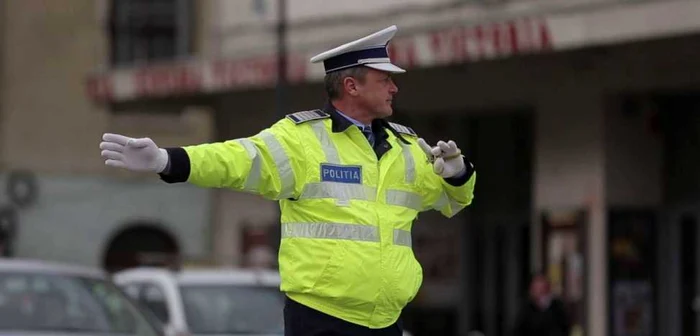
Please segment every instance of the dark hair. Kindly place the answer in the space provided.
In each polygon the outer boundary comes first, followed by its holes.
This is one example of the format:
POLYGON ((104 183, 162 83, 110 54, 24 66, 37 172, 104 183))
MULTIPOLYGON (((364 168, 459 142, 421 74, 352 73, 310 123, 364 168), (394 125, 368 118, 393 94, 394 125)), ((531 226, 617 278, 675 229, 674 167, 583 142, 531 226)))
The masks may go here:
POLYGON ((531 282, 541 277, 548 278, 546 271, 539 269, 532 272, 531 273, 529 278, 530 282, 531 282))
POLYGON ((537 270, 530 275, 530 282, 531 284, 537 280, 542 279, 540 280, 544 280, 549 286, 550 284, 550 280, 548 275, 545 271, 539 270, 537 270))
POLYGON ((336 71, 330 73, 325 75, 324 82, 327 95, 329 99, 336 99, 341 97, 343 90, 343 80, 347 77, 351 77, 355 78, 362 83, 365 79, 366 75, 368 71, 368 68, 364 66, 356 66, 336 71))

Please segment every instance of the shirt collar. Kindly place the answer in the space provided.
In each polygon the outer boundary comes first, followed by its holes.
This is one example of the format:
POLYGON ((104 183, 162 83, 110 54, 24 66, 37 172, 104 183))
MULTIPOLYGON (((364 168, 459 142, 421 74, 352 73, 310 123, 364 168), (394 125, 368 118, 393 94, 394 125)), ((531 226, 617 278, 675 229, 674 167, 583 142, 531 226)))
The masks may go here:
MULTIPOLYGON (((327 101, 323 109, 324 112, 330 115, 332 132, 336 133, 339 132, 344 132, 349 127, 355 124, 350 119, 342 114, 334 107, 330 101, 327 101)), ((378 136, 380 141, 385 140, 388 136, 387 132, 382 131, 385 129, 391 132, 404 143, 408 144, 408 142, 401 137, 396 131, 392 129, 386 120, 382 119, 374 119, 371 124, 371 128, 374 134, 378 136)), ((357 126, 361 128, 365 126, 357 126)))
POLYGON ((357 126, 362 130, 366 129, 364 128, 370 128, 371 130, 371 125, 366 125, 360 122, 355 119, 348 116, 340 111, 336 109, 336 112, 343 117, 347 119, 357 126))
MULTIPOLYGON (((329 114, 332 122, 332 132, 343 132, 349 127, 353 125, 357 125, 361 129, 365 126, 357 121, 354 122, 348 117, 344 115, 339 111, 329 102, 327 102, 322 111, 329 114)), ((372 121, 371 127, 374 132, 378 132, 381 128, 385 128, 384 121, 381 119, 376 119, 372 121)))

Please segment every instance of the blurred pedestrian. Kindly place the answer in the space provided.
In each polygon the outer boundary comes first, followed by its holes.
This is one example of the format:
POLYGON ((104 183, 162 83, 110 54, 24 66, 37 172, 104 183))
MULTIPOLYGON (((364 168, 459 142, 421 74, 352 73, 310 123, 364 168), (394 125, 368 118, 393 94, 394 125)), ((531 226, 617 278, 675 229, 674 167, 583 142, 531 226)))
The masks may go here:
POLYGON ((419 212, 434 208, 449 218, 471 203, 476 176, 472 164, 466 160, 454 141, 441 141, 431 147, 410 128, 384 120, 392 114, 393 97, 399 91, 391 76, 406 71, 391 63, 387 48, 396 31, 396 26, 385 29, 319 54, 311 59, 312 63, 322 62, 325 69, 325 85, 328 101, 323 109, 292 113, 254 136, 216 143, 161 149, 150 138, 133 138, 116 134, 105 134, 100 146, 107 165, 137 171, 156 172, 167 183, 187 182, 202 187, 228 188, 257 194, 280 202, 282 227, 279 260, 282 290, 288 296, 285 311, 285 335, 401 335, 400 315, 404 306, 415 297, 422 282, 422 270, 414 256, 411 245, 411 225, 419 212))
POLYGON ((549 281, 545 275, 538 273, 533 276, 530 284, 529 293, 529 297, 526 303, 519 313, 515 325, 513 336, 568 336, 571 328, 568 316, 563 302, 559 299, 555 297, 551 290, 551 286, 549 281))

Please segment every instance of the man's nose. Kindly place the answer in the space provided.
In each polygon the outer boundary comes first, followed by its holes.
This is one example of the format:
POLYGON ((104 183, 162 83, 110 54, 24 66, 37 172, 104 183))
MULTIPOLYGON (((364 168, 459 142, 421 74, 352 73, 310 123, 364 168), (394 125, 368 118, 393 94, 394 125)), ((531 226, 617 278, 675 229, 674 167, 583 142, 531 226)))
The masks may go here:
POLYGON ((390 88, 390 92, 391 94, 395 94, 398 93, 399 90, 397 85, 392 81, 391 84, 390 88))

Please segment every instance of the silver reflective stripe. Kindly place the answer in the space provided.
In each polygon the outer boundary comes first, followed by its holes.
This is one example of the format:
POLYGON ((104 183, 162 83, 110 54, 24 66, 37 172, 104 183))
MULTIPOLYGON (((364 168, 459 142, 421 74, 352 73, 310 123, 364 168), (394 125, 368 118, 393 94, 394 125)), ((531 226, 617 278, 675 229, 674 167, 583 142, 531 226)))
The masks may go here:
POLYGON ((405 191, 397 190, 386 190, 386 203, 392 205, 401 206, 413 209, 417 211, 422 211, 422 199, 421 195, 414 193, 405 191))
POLYGON ((279 197, 281 199, 289 198, 293 196, 295 180, 290 160, 281 144, 271 132, 267 131, 261 132, 261 137, 267 146, 274 161, 281 180, 281 191, 279 197))
POLYGON ((455 214, 464 208, 466 206, 464 206, 458 202, 452 199, 450 199, 449 203, 451 207, 452 213, 453 214, 455 214))
POLYGON ((433 204, 432 208, 439 211, 445 207, 448 203, 449 202, 447 194, 444 192, 443 191, 440 195, 439 199, 433 204))
POLYGON ((307 183, 304 187, 299 199, 305 199, 328 198, 343 200, 351 200, 349 199, 359 200, 376 201, 376 188, 358 184, 353 184, 333 182, 318 182, 316 183, 307 183))
POLYGON ((355 224, 323 223, 282 223, 282 238, 300 237, 305 238, 336 239, 341 239, 359 241, 379 242, 379 233, 377 227, 355 224))
POLYGON ((412 241, 411 232, 403 230, 398 229, 394 229, 393 234, 393 243, 396 245, 406 246, 411 247, 412 245, 412 241))
POLYGON ((313 122, 312 127, 315 133, 315 134, 321 145, 326 157, 326 162, 334 164, 341 164, 338 153, 334 145, 331 141, 328 132, 324 123, 322 122, 313 122))
POLYGON ((256 191, 259 185, 261 173, 261 169, 260 156, 256 147, 254 143, 250 140, 246 138, 238 139, 237 140, 247 151, 248 155, 252 162, 250 172, 243 188, 248 191, 256 191))
POLYGON ((438 200, 433 204, 432 208, 436 210, 441 211, 446 210, 446 208, 449 204, 451 210, 449 214, 455 214, 464 207, 463 206, 449 197, 446 192, 443 192, 438 200))
POLYGON ((410 149, 410 145, 402 144, 402 150, 405 162, 405 183, 414 183, 415 179, 415 163, 413 155, 410 149))

